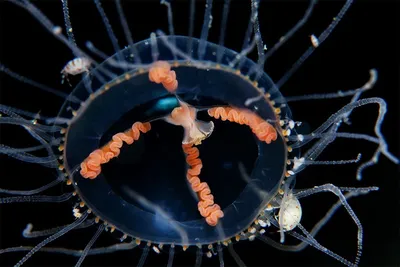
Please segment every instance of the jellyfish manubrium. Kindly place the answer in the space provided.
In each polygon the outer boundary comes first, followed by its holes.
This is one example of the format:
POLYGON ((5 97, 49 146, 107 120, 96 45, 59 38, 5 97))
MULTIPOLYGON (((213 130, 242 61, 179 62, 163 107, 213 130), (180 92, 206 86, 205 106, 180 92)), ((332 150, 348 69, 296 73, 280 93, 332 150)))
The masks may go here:
MULTIPOLYGON (((64 100, 57 116, 52 117, 27 108, 0 104, 2 132, 15 136, 10 143, 1 144, 0 150, 5 170, 9 169, 11 179, 18 180, 17 169, 36 164, 48 170, 42 173, 32 173, 32 178, 40 184, 29 189, 0 188, 2 208, 21 202, 32 202, 30 208, 44 209, 52 220, 57 220, 50 210, 38 203, 53 203, 58 207, 68 205, 68 221, 61 225, 42 227, 29 223, 23 231, 23 237, 38 240, 34 246, 14 246, 0 249, 1 257, 24 253, 14 266, 20 266, 40 253, 63 254, 77 257, 76 266, 80 266, 88 256, 127 250, 142 251, 137 266, 144 266, 150 253, 167 254, 167 266, 173 266, 179 252, 196 252, 192 259, 196 266, 201 266, 203 259, 216 258, 223 267, 225 247, 238 266, 246 266, 234 248, 234 244, 260 240, 277 250, 301 251, 309 245, 348 266, 357 266, 362 256, 363 226, 347 199, 379 190, 376 186, 362 187, 336 185, 334 181, 313 184, 312 188, 302 189, 297 187, 306 169, 313 165, 335 166, 338 170, 348 164, 359 164, 354 178, 362 180, 362 174, 385 157, 397 165, 400 161, 389 150, 381 129, 387 108, 385 100, 375 97, 363 98, 362 93, 373 88, 379 75, 376 69, 369 70, 369 79, 359 88, 336 92, 285 97, 280 90, 301 65, 316 49, 320 49, 351 6, 352 1, 344 1, 336 15, 320 34, 309 34, 309 47, 285 74, 275 83, 263 69, 271 56, 301 30, 311 17, 317 1, 310 1, 302 18, 273 45, 268 48, 264 42, 261 7, 265 1, 242 1, 241 6, 250 10, 244 28, 242 49, 235 51, 225 47, 225 36, 229 28, 231 1, 188 1, 187 33, 178 35, 174 27, 174 5, 180 5, 172 1, 160 1, 166 12, 168 33, 158 29, 149 32, 147 39, 137 42, 122 2, 117 0, 113 4, 122 37, 117 39, 113 22, 107 15, 106 3, 94 0, 91 14, 99 15, 114 51, 110 57, 94 42, 78 39, 79 27, 74 28, 74 8, 72 1, 62 0, 59 4, 59 13, 66 27, 57 26, 42 11, 28 0, 10 0, 3 6, 24 9, 52 35, 70 51, 70 58, 59 64, 59 91, 18 73, 4 64, 0 64, 0 71, 6 76, 60 97, 64 100), (317 234, 342 206, 357 228, 354 258, 346 258, 320 243, 317 234), (330 116, 316 129, 307 129, 304 122, 296 120, 289 107, 290 103, 312 100, 319 101, 349 97, 349 102, 330 116), (338 139, 370 143, 376 147, 372 156, 351 155, 346 159, 319 160, 321 153, 338 139), (322 192, 332 193, 338 200, 313 227, 303 226, 303 199, 322 192), (350 117, 355 109, 371 105, 378 108, 372 135, 340 130, 350 124, 350 117), (64 248, 58 241, 79 231, 91 234, 82 248, 64 248), (210 30, 219 19, 218 38, 211 41, 210 30), (202 16, 199 35, 195 35, 195 19, 200 11, 202 16), (107 245, 99 244, 105 234, 112 238, 107 245), (28 138, 35 144, 23 147, 28 138), (73 87, 70 93, 64 93, 69 86, 73 87)), ((159 4, 152 1, 148 6, 155 9, 159 4)))

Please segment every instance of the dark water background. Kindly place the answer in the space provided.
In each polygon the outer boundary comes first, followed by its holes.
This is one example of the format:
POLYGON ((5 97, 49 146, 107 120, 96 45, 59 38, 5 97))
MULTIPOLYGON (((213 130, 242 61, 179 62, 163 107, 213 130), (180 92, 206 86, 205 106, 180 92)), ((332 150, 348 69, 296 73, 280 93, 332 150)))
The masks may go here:
MULTIPOLYGON (((399 30, 398 26, 399 4, 395 1, 356 1, 346 16, 326 42, 322 45, 281 90, 284 95, 290 96, 350 89, 363 85, 369 78, 368 69, 377 68, 380 77, 374 89, 364 94, 365 97, 377 96, 385 99, 388 104, 388 113, 382 129, 392 152, 399 157, 399 113, 399 30)), ((400 266, 399 169, 382 156, 380 164, 365 171, 364 180, 358 183, 355 179, 356 165, 327 167, 323 166, 310 167, 298 176, 297 187, 304 188, 329 182, 341 186, 379 186, 382 190, 351 200, 350 203, 364 226, 364 242, 361 266, 400 266)), ((60 69, 73 57, 68 49, 48 33, 25 11, 9 3, 0 1, 0 61, 12 70, 65 92, 69 91, 70 87, 60 85, 60 69)), ((0 206, 0 247, 38 244, 41 240, 24 240, 20 233, 30 221, 37 230, 53 227, 71 222, 71 207, 67 204, 12 204, 0 206)), ((308 35, 321 33, 337 13, 343 1, 322 1, 315 9, 309 23, 267 62, 266 72, 276 81, 284 74, 310 44, 308 35)), ((310 247, 299 253, 280 252, 259 241, 249 242, 245 241, 234 246, 243 261, 249 266, 339 266, 339 262, 310 247)), ((0 73, 1 103, 55 117, 63 100, 15 81, 0 73)), ((293 25, 302 17, 308 1, 261 2, 260 15, 260 25, 264 42, 270 47, 293 25)), ((103 25, 93 3, 89 1, 71 1, 70 7, 71 17, 78 45, 83 45, 87 39, 111 55, 112 47, 103 25)), ((155 1, 127 1, 124 5, 133 36, 136 41, 148 38, 150 32, 160 28, 167 33, 166 8, 155 1)), ((353 260, 356 250, 356 226, 344 210, 340 210, 317 236, 321 244, 349 260, 353 260)), ((1 156, 0 188, 28 189, 37 187, 54 179, 54 172, 41 167, 22 163, 1 156)), ((306 121, 311 130, 322 123, 330 115, 348 102, 348 98, 335 100, 301 102, 291 106, 295 120, 306 121)), ((233 1, 225 40, 226 46, 235 50, 241 49, 243 36, 248 22, 250 5, 241 1, 233 1)), ((376 146, 360 141, 338 140, 321 155, 321 160, 354 159, 359 152, 368 160, 376 146)), ((329 194, 319 194, 303 201, 303 225, 309 229, 337 199, 329 194)), ((131 266, 137 264, 142 250, 136 250, 87 258, 82 266, 131 266)), ((352 125, 342 130, 373 134, 373 126, 378 112, 374 105, 354 111, 351 119, 352 125)), ((37 253, 27 262, 25 266, 73 266, 78 259, 60 255, 37 253)), ((21 130, 15 127, 1 127, 1 143, 16 147, 35 145, 21 130)), ((96 229, 92 229, 69 234, 56 241, 52 245, 83 249, 96 229)), ((174 23, 177 34, 187 35, 189 5, 183 1, 173 1, 174 23)), ((64 25, 60 1, 34 1, 36 5, 57 25, 64 25)), ((122 46, 126 43, 112 1, 105 1, 104 7, 122 46)), ((214 19, 209 40, 218 42, 222 2, 217 0, 213 12, 214 19)), ((188 253, 175 254, 175 266, 194 266, 195 255, 188 253)), ((167 264, 168 253, 157 256, 151 251, 145 266, 163 266, 167 264)), ((23 257, 24 253, 0 255, 0 266, 10 266, 23 257)), ((195 35, 199 37, 203 18, 203 0, 197 6, 195 35)), ((219 266, 218 259, 203 259, 203 266, 219 266)), ((114 239, 104 233, 97 244, 109 244, 114 239)), ((225 250, 225 266, 231 266, 236 264, 225 250)), ((63 189, 57 187, 55 194, 63 189)))

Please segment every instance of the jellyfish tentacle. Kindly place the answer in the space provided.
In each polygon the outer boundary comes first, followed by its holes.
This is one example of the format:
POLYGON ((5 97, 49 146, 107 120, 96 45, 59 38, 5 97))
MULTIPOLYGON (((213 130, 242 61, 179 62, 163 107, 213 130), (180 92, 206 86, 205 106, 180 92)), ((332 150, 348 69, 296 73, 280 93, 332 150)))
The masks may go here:
POLYGON ((135 122, 129 130, 115 134, 112 138, 112 140, 101 148, 96 150, 89 154, 89 155, 80 165, 81 169, 80 174, 85 178, 93 179, 97 177, 101 172, 101 164, 104 164, 108 162, 113 158, 118 156, 120 154, 120 150, 124 142, 129 145, 135 141, 139 139, 141 132, 144 133, 148 132, 152 128, 149 122, 144 123, 140 122, 135 122))
POLYGON ((103 224, 101 224, 98 228, 97 232, 95 234, 86 246, 81 255, 78 261, 75 266, 76 267, 80 267, 82 264, 84 260, 88 254, 91 248, 97 240, 101 234, 104 230, 105 229, 105 225, 103 224))
POLYGON ((201 247, 198 247, 196 254, 196 258, 195 265, 194 267, 200 267, 202 263, 203 256, 203 252, 201 247))
POLYGON ((173 266, 173 262, 175 253, 174 245, 171 245, 169 250, 169 254, 167 267, 171 267, 173 266))
POLYGON ((144 264, 146 260, 149 253, 149 246, 147 245, 143 250, 142 254, 139 261, 137 265, 137 267, 143 267, 144 264))
POLYGON ((0 198, 0 204, 20 203, 27 202, 34 202, 41 203, 39 202, 46 203, 57 203, 64 202, 72 198, 73 197, 73 193, 64 193, 64 194, 56 196, 41 195, 25 196, 17 196, 0 198))
MULTIPOLYGON (((106 247, 99 247, 90 249, 87 255, 95 255, 108 254, 120 251, 131 250, 138 246, 137 245, 134 240, 128 243, 126 242, 114 244, 106 247)), ((83 254, 83 250, 79 250, 57 247, 43 247, 37 252, 56 253, 73 256, 75 257, 79 257, 83 254)), ((27 252, 31 251, 34 247, 30 246, 19 246, 17 247, 11 247, 4 249, 0 249, 0 255, 5 253, 20 252, 27 252)), ((79 229, 79 226, 75 228, 75 229, 79 229)), ((64 228, 68 226, 64 226, 64 228)))

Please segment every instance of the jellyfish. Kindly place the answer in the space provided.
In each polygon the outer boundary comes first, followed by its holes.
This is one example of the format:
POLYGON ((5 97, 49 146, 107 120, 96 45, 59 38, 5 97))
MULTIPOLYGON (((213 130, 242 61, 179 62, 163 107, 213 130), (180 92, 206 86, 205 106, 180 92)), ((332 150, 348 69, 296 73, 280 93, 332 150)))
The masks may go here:
MULTIPOLYGON (((5 135, 0 150, 10 185, 0 187, 0 204, 11 223, 24 224, 22 236, 35 242, 26 245, 25 241, 0 249, 1 258, 20 255, 14 266, 20 266, 35 260, 36 254, 63 254, 72 257, 74 266, 80 266, 97 255, 121 251, 137 252, 137 266, 154 265, 152 259, 161 258, 168 267, 179 261, 180 256, 190 258, 196 267, 214 261, 221 266, 230 260, 240 266, 245 266, 246 260, 239 247, 246 244, 263 250, 302 251, 309 246, 348 266, 357 266, 362 258, 364 227, 348 199, 377 191, 378 186, 362 177, 383 159, 397 165, 400 161, 390 150, 381 129, 387 110, 385 99, 363 96, 375 86, 378 79, 378 69, 365 69, 364 81, 358 85, 330 93, 321 92, 304 94, 300 89, 286 96, 285 88, 303 63, 320 51, 350 10, 352 1, 344 1, 326 23, 304 34, 307 24, 312 17, 317 0, 304 5, 303 17, 277 36, 275 45, 262 30, 267 27, 264 18, 268 3, 263 1, 188 1, 183 12, 182 4, 172 1, 150 2, 142 5, 146 19, 163 15, 167 22, 146 32, 141 41, 135 35, 135 28, 142 24, 130 23, 131 9, 119 0, 109 3, 94 0, 90 5, 64 0, 58 3, 36 5, 26 0, 12 0, 0 4, 9 10, 17 10, 40 25, 39 29, 52 37, 49 46, 60 46, 69 52, 64 61, 59 59, 52 86, 35 80, 26 72, 17 72, 12 65, 1 63, 0 68, 4 78, 13 78, 20 84, 58 96, 63 103, 53 102, 48 95, 36 103, 29 101, 31 92, 18 96, 29 104, 22 106, 0 105, 1 121, 5 135), (319 241, 317 233, 330 222, 339 209, 343 209, 353 226, 351 233, 353 251, 344 256, 319 241), (299 35, 304 35, 306 51, 284 73, 281 78, 273 80, 266 70, 273 63, 273 57, 299 35), (291 108, 297 104, 303 108, 313 102, 342 101, 344 103, 317 125, 309 124, 323 112, 309 108, 308 120, 299 120, 291 108), (96 40, 81 34, 75 14, 84 14, 89 20, 95 15, 106 33, 104 37, 96 40), (349 130, 357 121, 352 119, 352 114, 366 107, 375 107, 378 112, 369 118, 370 124, 368 133, 349 130), (336 198, 313 225, 307 221, 307 208, 319 210, 318 197, 329 194, 336 198), (373 153, 325 153, 333 148, 338 150, 354 142, 366 143, 372 147, 373 153), (29 222, 13 215, 11 209, 21 202, 30 202, 29 222), (240 48, 230 50, 227 36, 237 34, 241 28, 240 48), (234 27, 236 9, 247 12, 240 27, 234 27), (323 179, 326 171, 348 178, 337 185, 337 179, 323 179), (307 185, 308 169, 318 168, 317 179, 307 185), (64 247, 61 241, 65 238, 79 242, 80 247, 64 247), (36 223, 36 217, 43 217, 52 225, 41 225, 36 223), (59 112, 53 116, 46 114, 53 107, 59 112), (35 103, 42 109, 33 110, 35 103), (109 41, 108 49, 101 45, 109 41), (62 83, 65 75, 69 84, 62 83)), ((37 65, 50 55, 30 53, 37 65)), ((45 81, 50 74, 37 67, 38 77, 45 81)), ((139 3, 130 3, 132 10, 139 7, 139 3)), ((129 264, 131 259, 123 259, 122 264, 129 264)), ((264 255, 257 255, 265 261, 264 255)))

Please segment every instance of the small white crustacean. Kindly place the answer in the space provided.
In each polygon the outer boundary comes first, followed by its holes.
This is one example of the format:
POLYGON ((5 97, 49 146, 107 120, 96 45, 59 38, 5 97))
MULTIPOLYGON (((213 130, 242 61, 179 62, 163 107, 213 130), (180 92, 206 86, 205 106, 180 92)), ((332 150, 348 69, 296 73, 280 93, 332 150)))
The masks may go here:
POLYGON ((313 34, 311 36, 310 34, 310 39, 312 44, 314 48, 317 48, 319 45, 319 41, 317 37, 313 34))
POLYGON ((91 64, 91 61, 87 58, 81 57, 77 57, 67 63, 61 71, 62 76, 62 80, 61 83, 63 84, 66 78, 68 82, 68 75, 75 75, 80 74, 84 72, 88 72, 91 64))
POLYGON ((287 197, 283 199, 278 216, 279 218, 280 225, 282 225, 283 230, 286 231, 290 231, 294 229, 299 223, 301 219, 302 213, 302 209, 300 204, 298 200, 293 194, 294 193, 289 193, 287 197))
POLYGON ((302 209, 298 199, 294 195, 290 190, 283 197, 280 205, 280 209, 277 218, 280 227, 281 237, 280 243, 284 243, 284 232, 293 230, 300 222, 302 215, 302 209))

